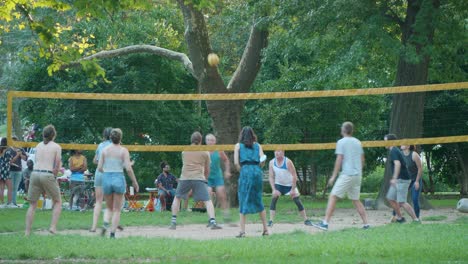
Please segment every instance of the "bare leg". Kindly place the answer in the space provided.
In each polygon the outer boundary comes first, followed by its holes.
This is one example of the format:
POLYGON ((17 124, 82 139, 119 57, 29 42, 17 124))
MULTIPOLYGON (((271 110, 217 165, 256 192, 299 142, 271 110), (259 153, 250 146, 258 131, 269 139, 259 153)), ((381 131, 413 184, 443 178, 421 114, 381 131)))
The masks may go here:
POLYGON ((246 217, 246 215, 244 214, 240 214, 240 224, 241 232, 244 233, 245 233, 246 217))
POLYGON ((215 216, 215 213, 214 206, 211 200, 209 200, 204 202, 207 210, 208 215, 210 219, 213 218, 214 220, 215 216))
POLYGON ((399 219, 403 218, 402 217, 400 209, 400 205, 394 200, 388 200, 388 202, 389 202, 391 206, 394 210, 398 218, 399 219))
POLYGON ((413 220, 417 220, 419 218, 417 218, 412 206, 408 203, 406 202, 404 203, 400 203, 400 206, 404 208, 407 213, 411 216, 413 220))
POLYGON ((12 203, 12 196, 13 190, 12 183, 11 179, 7 179, 5 182, 8 189, 7 194, 8 204, 12 203))
POLYGON ((4 202, 4 194, 5 182, 4 180, 0 180, 0 204, 3 204, 4 202))
POLYGON ((61 212, 62 208, 62 202, 60 197, 59 200, 55 201, 53 201, 53 207, 52 218, 50 227, 49 231, 53 233, 55 233, 57 228, 56 229, 57 225, 61 212))
POLYGON ((217 199, 219 200, 222 208, 225 212, 225 214, 228 210, 227 196, 225 186, 219 186, 218 188, 217 186, 216 193, 217 199))
POLYGON ((33 202, 30 202, 30 206, 28 209, 26 216, 26 223, 25 236, 29 236, 31 232, 32 224, 34 219, 35 211, 37 207, 37 201, 33 202))
POLYGON ((96 200, 93 215, 93 221, 91 229, 91 231, 95 231, 97 227, 98 220, 102 209, 103 197, 103 192, 101 187, 96 187, 95 190, 95 196, 96 200))
POLYGON ((112 217, 113 217, 114 207, 114 201, 112 193, 111 195, 105 195, 106 204, 108 213, 107 216, 105 215, 105 218, 107 217, 107 219, 105 219, 104 218, 104 223, 109 223, 112 217))
POLYGON ((336 207, 336 202, 337 204, 338 197, 334 195, 330 195, 328 202, 327 208, 326 210, 325 221, 328 223, 330 221, 336 207))
POLYGON ((365 209, 361 201, 359 200, 353 200, 353 203, 357 211, 361 217, 362 220, 364 225, 367 225, 368 223, 367 214, 365 209))
POLYGON ((264 210, 258 215, 260 215, 262 222, 264 232, 265 231, 269 230, 268 229, 267 225, 266 210, 264 210))
POLYGON ((120 222, 120 217, 121 213, 120 209, 122 206, 123 199, 122 198, 123 194, 113 194, 113 203, 114 201, 113 208, 114 209, 113 211, 112 224, 111 233, 115 233, 120 222))
POLYGON ((159 198, 161 205, 161 211, 165 211, 166 209, 166 204, 165 195, 160 195, 159 198))
POLYGON ((176 197, 175 197, 171 208, 172 210, 172 215, 177 215, 180 209, 180 198, 176 197))

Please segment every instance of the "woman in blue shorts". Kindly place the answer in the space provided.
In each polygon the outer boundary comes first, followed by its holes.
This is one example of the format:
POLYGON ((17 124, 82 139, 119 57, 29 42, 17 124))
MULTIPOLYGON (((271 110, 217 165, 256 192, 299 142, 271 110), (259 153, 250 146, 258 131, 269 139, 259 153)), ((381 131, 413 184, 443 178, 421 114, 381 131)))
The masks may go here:
MULTIPOLYGON (((229 220, 230 218, 227 200, 226 190, 224 182, 224 178, 229 179, 231 175, 230 170, 230 162, 228 157, 224 151, 210 151, 211 164, 210 167, 210 173, 208 179, 208 184, 210 195, 211 195, 215 192, 217 200, 220 202, 221 206, 224 211, 224 215, 225 221, 229 220), (224 165, 224 175, 222 168, 222 162, 224 165)), ((205 136, 205 141, 207 145, 216 145, 216 138, 213 134, 209 134, 205 136)))
MULTIPOLYGON (((126 184, 123 170, 125 169, 131 180, 136 192, 138 192, 139 187, 134 174, 131 163, 128 149, 121 146, 122 132, 120 129, 116 128, 111 131, 110 136, 111 144, 103 150, 98 162, 98 171, 103 173, 102 180, 102 187, 108 211, 111 217, 112 225, 110 232, 111 238, 115 238, 115 233, 120 221, 120 213, 123 201, 123 197, 126 190, 126 184)), ((109 226, 109 223, 105 221, 102 234, 104 235, 109 226)))
MULTIPOLYGON (((102 173, 97 170, 96 169, 94 181, 95 193, 95 204, 93 216, 93 223, 90 232, 95 232, 97 227, 99 216, 102 209, 103 196, 102 183, 102 173)), ((112 143, 110 139, 110 133, 112 129, 111 127, 106 127, 103 132, 103 141, 98 146, 93 162, 94 164, 98 164, 100 156, 103 150, 112 143)), ((109 221, 107 209, 104 214, 104 220, 108 222, 109 221)))

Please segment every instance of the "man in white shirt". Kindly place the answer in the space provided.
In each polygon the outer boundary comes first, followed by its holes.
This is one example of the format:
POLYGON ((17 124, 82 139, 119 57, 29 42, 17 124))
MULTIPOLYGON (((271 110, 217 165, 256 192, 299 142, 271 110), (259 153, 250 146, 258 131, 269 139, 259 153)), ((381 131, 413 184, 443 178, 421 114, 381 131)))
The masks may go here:
POLYGON ((368 229, 369 227, 367 219, 367 215, 364 207, 360 200, 359 201, 362 176, 362 170, 364 162, 364 152, 360 141, 352 136, 354 128, 353 124, 350 122, 344 122, 341 128, 341 133, 343 137, 337 143, 335 154, 337 155, 333 173, 328 183, 329 186, 332 186, 341 168, 341 172, 330 194, 326 212, 325 219, 319 223, 313 225, 318 228, 324 230, 328 230, 328 223, 330 220, 335 209, 338 198, 343 199, 347 193, 348 198, 351 199, 356 209, 360 215, 363 221, 363 228, 368 229))

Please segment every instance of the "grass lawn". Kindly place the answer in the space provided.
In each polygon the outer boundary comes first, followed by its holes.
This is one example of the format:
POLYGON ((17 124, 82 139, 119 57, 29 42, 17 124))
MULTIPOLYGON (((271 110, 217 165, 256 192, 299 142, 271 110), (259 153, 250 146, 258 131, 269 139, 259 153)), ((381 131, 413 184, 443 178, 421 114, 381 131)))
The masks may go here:
POLYGON ((468 223, 465 219, 458 224, 442 225, 438 224, 424 225, 389 225, 368 230, 352 229, 311 235, 300 232, 263 237, 201 241, 174 239, 148 238, 133 237, 111 240, 107 238, 57 235, 58 236, 46 236, 34 235, 29 238, 12 234, 0 236, 1 254, 0 260, 27 260, 49 260, 54 262, 61 261, 66 264, 68 261, 93 263, 106 262, 132 263, 136 262, 153 263, 169 262, 186 263, 327 263, 466 263, 468 259, 467 247, 468 243, 468 223))
MULTIPOLYGON (((324 232, 313 235, 293 230, 288 234, 275 234, 268 237, 250 237, 243 239, 228 239, 197 241, 184 239, 131 237, 124 237, 113 240, 106 238, 71 235, 61 235, 51 236, 33 235, 29 238, 23 237, 25 209, 5 209, 0 211, 0 236, 0 263, 9 263, 13 261, 52 263, 160 263, 168 262, 183 263, 345 263, 468 263, 468 216, 459 217, 453 224, 409 224, 399 225, 395 224, 363 230, 354 228, 337 231, 324 232)), ((122 223, 126 226, 164 226, 170 222, 170 213, 131 212, 122 214, 122 223)), ((92 212, 75 212, 63 211, 59 224, 59 230, 68 229, 87 229, 91 223, 92 212)), ((280 199, 277 206, 277 222, 300 222, 294 203, 286 199, 280 199)), ((309 213, 314 220, 321 218, 327 201, 319 201, 304 197, 304 205, 314 213, 309 213)), ((207 219, 204 213, 181 212, 178 222, 182 224, 199 223, 206 223, 207 219)), ((47 229, 49 224, 51 212, 38 210, 36 214, 34 229, 47 229)), ((438 200, 432 203, 437 207, 454 207, 456 200, 442 201, 438 200)), ((352 204, 346 200, 338 203, 338 208, 352 208, 352 204)), ((258 216, 251 216, 248 221, 259 222, 258 216)), ((270 198, 265 196, 265 206, 269 204, 270 198)), ((237 217, 237 209, 232 209, 233 217, 237 217)), ((222 215, 220 210, 217 215, 222 215)))
POLYGON ((7 128, 6 124, 2 124, 4 125, 0 125, 0 137, 6 137, 7 129, 7 128))

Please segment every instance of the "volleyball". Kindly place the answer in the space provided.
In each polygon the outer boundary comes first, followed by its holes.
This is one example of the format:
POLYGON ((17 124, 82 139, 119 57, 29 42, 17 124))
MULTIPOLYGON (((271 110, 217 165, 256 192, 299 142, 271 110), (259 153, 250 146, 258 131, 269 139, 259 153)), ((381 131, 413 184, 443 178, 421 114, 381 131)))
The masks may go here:
POLYGON ((207 58, 208 58, 208 62, 210 66, 214 67, 218 65, 219 63, 219 59, 218 55, 214 53, 210 53, 207 58))

